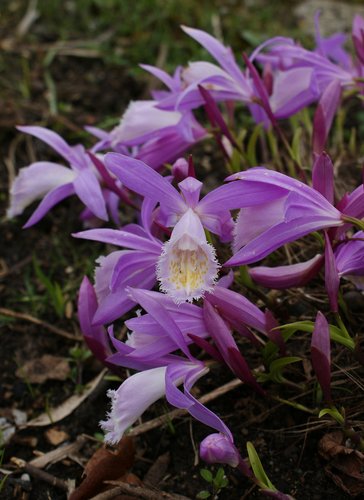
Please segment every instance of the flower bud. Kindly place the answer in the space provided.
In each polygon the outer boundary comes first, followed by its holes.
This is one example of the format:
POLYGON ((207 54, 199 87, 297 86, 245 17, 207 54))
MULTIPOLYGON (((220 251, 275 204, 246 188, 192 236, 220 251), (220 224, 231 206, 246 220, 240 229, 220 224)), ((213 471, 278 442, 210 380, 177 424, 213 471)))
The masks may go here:
POLYGON ((240 455, 233 443, 228 437, 221 433, 213 433, 206 437, 200 444, 200 455, 202 459, 208 463, 218 463, 227 464, 233 467, 237 467, 240 462, 240 455))

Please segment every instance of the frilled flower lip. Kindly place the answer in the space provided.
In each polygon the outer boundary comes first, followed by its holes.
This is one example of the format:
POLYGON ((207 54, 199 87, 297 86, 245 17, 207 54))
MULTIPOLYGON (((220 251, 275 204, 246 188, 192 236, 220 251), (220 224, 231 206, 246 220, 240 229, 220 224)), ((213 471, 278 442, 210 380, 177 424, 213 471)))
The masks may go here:
POLYGON ((190 207, 182 216, 173 230, 170 240, 164 244, 162 253, 158 261, 157 268, 157 279, 159 280, 161 290, 171 297, 177 303, 181 303, 187 301, 191 302, 200 298, 207 292, 211 291, 217 280, 219 265, 216 259, 215 249, 207 242, 203 227, 199 217, 190 207))

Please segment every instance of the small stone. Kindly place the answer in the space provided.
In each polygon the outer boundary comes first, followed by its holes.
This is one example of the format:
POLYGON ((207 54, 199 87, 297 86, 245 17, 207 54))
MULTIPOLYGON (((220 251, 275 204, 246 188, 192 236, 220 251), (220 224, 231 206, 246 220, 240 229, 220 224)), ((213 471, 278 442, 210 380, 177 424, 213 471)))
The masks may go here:
POLYGON ((69 435, 64 431, 58 428, 50 428, 45 432, 45 436, 49 443, 55 446, 56 446, 69 439, 69 435))

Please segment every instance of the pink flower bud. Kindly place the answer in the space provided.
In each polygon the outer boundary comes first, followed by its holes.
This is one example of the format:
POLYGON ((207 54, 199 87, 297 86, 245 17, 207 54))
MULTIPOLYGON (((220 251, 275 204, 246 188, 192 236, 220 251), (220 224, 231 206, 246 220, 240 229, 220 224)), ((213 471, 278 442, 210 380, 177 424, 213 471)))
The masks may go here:
POLYGON ((227 464, 233 467, 237 467, 240 462, 240 455, 233 443, 228 437, 221 433, 213 433, 206 437, 200 444, 200 455, 202 459, 208 463, 218 463, 227 464))

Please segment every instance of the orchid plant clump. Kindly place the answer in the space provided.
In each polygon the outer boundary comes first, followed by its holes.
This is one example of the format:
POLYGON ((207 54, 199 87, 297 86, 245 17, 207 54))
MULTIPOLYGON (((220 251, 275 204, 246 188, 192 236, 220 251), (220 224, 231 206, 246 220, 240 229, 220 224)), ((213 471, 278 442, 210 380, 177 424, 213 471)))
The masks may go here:
MULTIPOLYGON (((80 326, 88 347, 99 360, 119 374, 122 367, 135 370, 116 391, 109 391, 112 407, 101 425, 107 443, 116 444, 150 405, 164 395, 172 406, 187 410, 192 416, 213 430, 200 444, 200 457, 208 463, 229 464, 257 483, 266 495, 285 498, 266 477, 252 444, 248 444, 248 460, 241 455, 242 444, 223 420, 193 396, 193 385, 217 365, 223 365, 260 397, 274 399, 317 416, 322 408, 335 409, 337 395, 332 385, 331 360, 332 343, 343 346, 360 358, 359 333, 353 329, 342 295, 342 285, 364 289, 364 184, 341 194, 336 184, 337 169, 326 150, 338 155, 357 151, 354 135, 349 136, 347 149, 342 128, 342 142, 330 147, 330 133, 337 115, 341 123, 350 103, 364 100, 364 20, 357 15, 353 24, 354 57, 344 49, 345 35, 322 38, 316 16, 316 49, 308 50, 289 38, 278 37, 268 40, 238 62, 232 51, 209 33, 183 26, 184 32, 205 48, 216 62, 198 61, 177 68, 172 76, 151 65, 141 65, 164 85, 163 90, 154 90, 150 100, 131 102, 118 125, 111 132, 88 126, 87 131, 98 140, 91 148, 68 144, 57 133, 39 126, 20 126, 19 130, 45 142, 64 160, 60 163, 41 160, 21 169, 12 186, 8 218, 20 215, 33 201, 42 200, 24 226, 31 227, 67 196, 76 195, 85 206, 80 216, 85 228, 72 236, 114 245, 115 250, 97 260, 93 285, 86 276, 80 287, 78 306, 80 326), (227 170, 224 182, 210 189, 217 176, 211 172, 211 180, 192 156, 194 144, 213 139, 224 157, 227 170), (293 288, 303 294, 313 279, 325 300, 310 300, 310 317, 292 322, 292 315, 284 316, 280 306, 293 288), (287 378, 291 365, 305 359, 311 362, 312 372, 287 378), (282 384, 297 392, 289 399, 278 397, 271 383, 282 384), (305 332, 306 356, 292 339, 296 331, 305 332), (134 215, 130 223, 122 225, 119 217, 126 205, 134 215), (303 392, 316 391, 315 405, 308 407, 303 392), (129 333, 123 338, 114 322, 122 319, 129 333), (247 130, 241 117, 249 114, 255 125, 247 130), (206 123, 198 122, 204 114, 195 112, 204 107, 206 123), (256 352, 255 361, 248 360, 251 351, 256 352), (279 298, 269 290, 281 290, 279 298)), ((343 418, 343 433, 350 428, 343 418)))

